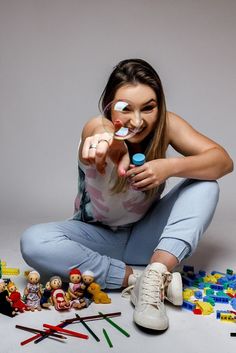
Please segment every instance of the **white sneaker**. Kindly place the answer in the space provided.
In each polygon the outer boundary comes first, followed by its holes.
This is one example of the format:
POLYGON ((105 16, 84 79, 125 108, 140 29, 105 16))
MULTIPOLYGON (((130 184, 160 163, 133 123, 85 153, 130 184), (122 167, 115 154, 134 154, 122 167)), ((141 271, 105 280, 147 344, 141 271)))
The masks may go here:
POLYGON ((162 264, 158 263, 153 263, 148 265, 141 276, 137 280, 131 293, 131 301, 135 306, 133 318, 136 324, 145 328, 156 330, 163 330, 167 329, 169 325, 169 321, 166 312, 164 304, 165 291, 165 287, 170 283, 171 279, 171 274, 167 270, 166 266, 162 264))
MULTIPOLYGON (((165 299, 166 299, 173 304, 177 306, 182 306, 183 302, 183 288, 181 274, 178 272, 173 272, 171 277, 171 281, 165 286, 165 299)), ((122 295, 123 297, 127 297, 130 295, 131 291, 136 283, 137 279, 143 274, 143 271, 139 270, 133 269, 133 274, 130 275, 128 279, 128 287, 126 288, 122 291, 122 295)))
POLYGON ((131 286, 135 285, 136 282, 138 278, 142 275, 143 271, 139 270, 133 269, 133 272, 130 276, 129 274, 128 281, 128 287, 131 286))
POLYGON ((165 295, 165 297, 168 301, 177 306, 182 306, 183 302, 183 287, 181 275, 179 272, 174 272, 173 271, 172 276, 170 283, 166 286, 165 295))

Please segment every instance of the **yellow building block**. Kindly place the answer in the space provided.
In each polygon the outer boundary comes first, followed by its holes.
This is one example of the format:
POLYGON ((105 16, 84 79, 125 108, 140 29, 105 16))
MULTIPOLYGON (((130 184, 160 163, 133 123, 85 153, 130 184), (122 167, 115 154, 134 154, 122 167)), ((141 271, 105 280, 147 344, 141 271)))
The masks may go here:
POLYGON ((183 299, 185 300, 189 300, 189 298, 190 298, 194 295, 194 291, 191 289, 185 289, 183 292, 183 299))
POLYGON ((213 307, 210 303, 206 302, 202 302, 198 301, 196 303, 198 309, 199 307, 202 311, 203 316, 204 315, 208 315, 214 312, 214 308, 213 307))
POLYGON ((221 313, 220 316, 220 320, 225 322, 234 323, 236 322, 236 315, 232 313, 221 313))
POLYGON ((207 275, 209 276, 205 276, 203 279, 203 281, 209 283, 207 282, 213 283, 217 283, 217 279, 212 275, 207 275))
POLYGON ((18 275, 20 274, 20 270, 17 268, 2 268, 2 274, 5 275, 18 275))

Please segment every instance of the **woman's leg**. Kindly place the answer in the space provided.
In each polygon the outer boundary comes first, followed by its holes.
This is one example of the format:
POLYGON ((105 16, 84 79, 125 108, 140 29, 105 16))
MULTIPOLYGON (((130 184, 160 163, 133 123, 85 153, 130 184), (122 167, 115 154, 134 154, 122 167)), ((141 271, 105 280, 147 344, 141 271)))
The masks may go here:
POLYGON ((143 327, 155 330, 167 330, 169 322, 164 303, 165 297, 175 305, 182 305, 182 283, 180 273, 174 273, 170 275, 169 271, 175 267, 183 258, 189 256, 195 249, 201 236, 207 228, 211 221, 217 204, 219 193, 218 184, 214 181, 205 181, 187 180, 176 187, 153 207, 143 219, 134 226, 127 246, 124 258, 127 263, 144 264, 151 262, 146 268, 141 276, 137 280, 131 293, 131 300, 135 307, 133 318, 135 323, 143 327))
POLYGON ((180 261, 194 252, 202 235, 210 224, 219 198, 219 188, 216 181, 185 180, 173 188, 172 190, 153 206, 142 220, 136 223, 132 229, 125 251, 123 259, 127 264, 145 265, 151 262, 160 262, 167 266, 168 270, 173 269, 180 261))
POLYGON ((35 225, 26 230, 21 237, 21 249, 23 257, 28 264, 40 272, 41 274, 49 276, 54 275, 60 275, 64 280, 68 280, 69 272, 71 268, 79 268, 83 273, 86 269, 94 272, 96 280, 103 288, 120 288, 124 279, 126 267, 122 259, 124 248, 128 238, 129 230, 121 230, 114 232, 110 229, 78 221, 71 220, 35 225))

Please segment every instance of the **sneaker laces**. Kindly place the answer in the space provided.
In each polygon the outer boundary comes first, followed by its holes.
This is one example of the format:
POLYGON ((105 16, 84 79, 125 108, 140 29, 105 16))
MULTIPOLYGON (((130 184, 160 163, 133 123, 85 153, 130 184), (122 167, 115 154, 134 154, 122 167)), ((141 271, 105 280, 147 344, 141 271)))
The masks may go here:
POLYGON ((127 287, 123 290, 122 289, 121 296, 125 298, 129 298, 130 295, 132 290, 134 287, 134 285, 131 285, 127 287))
POLYGON ((145 304, 154 305, 158 308, 159 308, 161 303, 164 301, 164 292, 166 287, 168 287, 169 283, 170 283, 172 278, 172 274, 169 272, 161 273, 155 270, 151 269, 150 269, 143 279, 142 294, 141 299, 140 297, 141 304, 145 304))
MULTIPOLYGON (((172 275, 171 273, 166 271, 166 272, 162 274, 158 272, 151 269, 144 279, 143 284, 145 284, 145 286, 143 286, 144 292, 144 298, 141 299, 144 304, 146 303, 149 304, 161 303, 161 298, 164 298, 163 292, 168 286, 172 279, 172 275), (160 298, 156 300, 156 293, 158 293, 158 298, 160 298), (154 302, 152 302, 153 300, 154 298, 154 302), (148 276, 148 281, 147 279, 148 276)), ((129 298, 132 291, 135 285, 131 285, 127 287, 121 292, 121 296, 125 298, 129 298)), ((139 275, 137 275, 138 279, 139 275)))

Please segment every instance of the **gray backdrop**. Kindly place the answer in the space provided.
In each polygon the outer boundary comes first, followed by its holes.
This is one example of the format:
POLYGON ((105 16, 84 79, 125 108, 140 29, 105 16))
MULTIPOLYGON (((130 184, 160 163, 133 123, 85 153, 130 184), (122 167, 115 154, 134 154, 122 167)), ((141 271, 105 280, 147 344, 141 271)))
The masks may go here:
MULTIPOLYGON (((82 126, 92 116, 98 113, 97 104, 100 94, 113 67, 119 61, 126 58, 139 57, 148 61, 154 66, 161 76, 166 94, 168 109, 180 115, 202 132, 222 144, 235 159, 235 107, 236 77, 235 71, 236 53, 235 45, 236 31, 236 0, 230 0, 96 0, 0 0, 0 159, 1 163, 0 186, 0 215, 2 223, 24 222, 29 223, 63 219, 72 215, 73 203, 77 188, 77 148, 82 126)), ((221 199, 216 216, 226 222, 233 219, 235 206, 235 175, 231 174, 220 181, 221 187, 221 199)))

